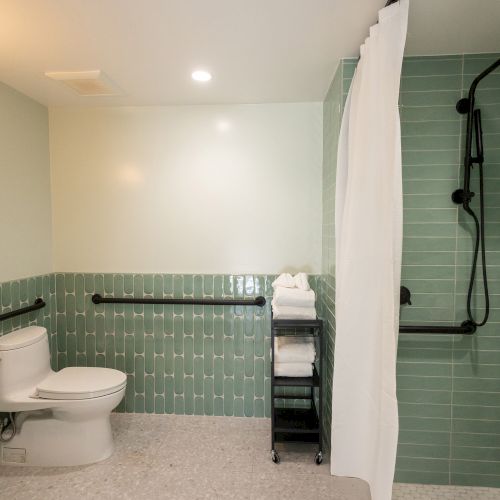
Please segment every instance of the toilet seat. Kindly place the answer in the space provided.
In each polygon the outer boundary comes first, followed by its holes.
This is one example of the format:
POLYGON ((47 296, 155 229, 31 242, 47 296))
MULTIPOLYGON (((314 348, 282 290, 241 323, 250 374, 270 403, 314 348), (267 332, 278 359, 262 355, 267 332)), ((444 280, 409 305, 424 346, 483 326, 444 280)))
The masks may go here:
POLYGON ((69 367, 53 373, 41 382, 37 387, 36 395, 40 398, 45 399, 59 399, 76 400, 96 398, 102 396, 108 395, 118 391, 125 387, 126 383, 126 375, 120 371, 108 368, 86 367, 69 367))

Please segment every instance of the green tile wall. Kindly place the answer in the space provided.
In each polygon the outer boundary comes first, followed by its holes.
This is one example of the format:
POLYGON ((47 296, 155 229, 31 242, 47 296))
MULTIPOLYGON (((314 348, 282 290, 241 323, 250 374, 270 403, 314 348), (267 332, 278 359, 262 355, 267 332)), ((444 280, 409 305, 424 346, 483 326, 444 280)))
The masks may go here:
MULTIPOLYGON (((42 298, 46 304, 44 308, 6 320, 0 322, 0 336, 20 328, 32 325, 44 326, 47 330, 49 334, 52 352, 54 352, 56 340, 55 307, 55 276, 51 274, 0 283, 0 314, 21 308, 33 304, 36 298, 42 298)), ((56 356, 51 359, 53 367, 56 367, 56 356)))
MULTIPOLYGON (((500 76, 498 72, 481 82, 476 101, 482 110, 485 148, 486 225, 492 310, 489 322, 474 337, 410 335, 400 336, 398 356, 398 388, 400 428, 396 481, 489 486, 500 487, 500 156, 500 76)), ((401 316, 401 323, 457 324, 466 319, 466 293, 472 253, 471 224, 461 209, 451 202, 449 194, 460 185, 465 119, 455 112, 455 102, 465 94, 473 78, 500 55, 476 55, 405 58, 401 83, 400 108, 402 128, 404 209, 404 235, 402 281, 412 292, 412 306, 404 306, 401 316)), ((343 79, 342 92, 344 100, 357 62, 350 60, 342 64, 343 79)), ((331 255, 333 251, 332 229, 327 223, 324 227, 324 244, 331 255)), ((324 206, 331 206, 331 183, 324 183, 324 206)), ((474 298, 474 308, 481 314, 483 305, 480 286, 474 298)), ((332 262, 328 257, 326 264, 324 248, 323 283, 331 271, 325 271, 332 262)), ((473 172, 474 186, 477 192, 477 172, 473 172)), ((324 164, 324 168, 331 168, 332 160, 324 164)), ((331 136, 325 126, 325 139, 331 136)), ((472 204, 477 207, 477 197, 472 204)))
POLYGON ((328 362, 322 372, 325 390, 324 420, 325 438, 328 450, 330 446, 331 430, 331 405, 333 366, 333 356, 335 332, 334 302, 335 292, 335 243, 334 234, 336 166, 338 139, 340 128, 342 100, 342 83, 343 64, 339 64, 331 85, 326 96, 323 107, 323 125, 324 129, 323 146, 323 177, 322 181, 323 191, 322 248, 322 274, 320 282, 319 306, 319 312, 324 321, 325 349, 328 362))
MULTIPOLYGON (((59 273, 55 276, 57 337, 56 352, 58 370, 66 366, 104 366, 125 371, 128 380, 125 398, 119 407, 118 411, 263 417, 270 416, 269 382, 270 314, 271 284, 276 276, 264 275, 239 275, 87 274, 59 273), (95 305, 90 301, 93 293, 121 297, 125 296, 170 297, 210 297, 241 298, 263 294, 268 300, 266 307, 221 306, 95 305)), ((315 276, 310 278, 312 288, 317 288, 315 276)))

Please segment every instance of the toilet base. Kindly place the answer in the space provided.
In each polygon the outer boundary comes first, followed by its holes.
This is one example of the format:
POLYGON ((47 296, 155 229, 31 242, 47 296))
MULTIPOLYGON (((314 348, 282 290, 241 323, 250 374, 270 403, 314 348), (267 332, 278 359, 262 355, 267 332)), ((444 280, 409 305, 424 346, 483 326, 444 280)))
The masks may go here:
POLYGON ((61 406, 40 411, 27 412, 19 419, 22 423, 15 436, 10 442, 0 443, 0 465, 38 466, 45 467, 86 465, 104 460, 111 456, 114 450, 110 416, 112 409, 116 407, 124 395, 124 389, 117 393, 93 399, 69 402, 61 406))
POLYGON ((109 414, 93 420, 72 422, 57 420, 50 414, 45 417, 28 418, 23 424, 20 432, 9 442, 0 444, 0 465, 51 466, 73 466, 94 463, 105 459, 112 455, 114 449, 109 414))

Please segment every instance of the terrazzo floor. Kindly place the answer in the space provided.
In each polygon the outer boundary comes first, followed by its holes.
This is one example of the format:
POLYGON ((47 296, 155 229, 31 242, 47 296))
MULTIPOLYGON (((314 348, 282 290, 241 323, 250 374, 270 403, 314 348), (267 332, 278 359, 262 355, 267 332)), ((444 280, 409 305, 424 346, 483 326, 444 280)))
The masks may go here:
MULTIPOLYGON (((31 499, 71 500, 86 499, 170 499, 174 500, 193 499, 244 499, 261 500, 282 498, 291 499, 370 500, 368 485, 359 479, 331 477, 327 460, 320 466, 314 464, 314 448, 294 447, 281 452, 281 463, 277 466, 270 461, 269 421, 265 419, 129 414, 112 414, 112 421, 116 447, 114 455, 101 463, 88 466, 63 468, 44 468, 0 466, 0 498, 18 500, 31 499)), ((393 499, 410 500, 500 499, 500 490, 484 488, 460 488, 395 484, 393 499)))

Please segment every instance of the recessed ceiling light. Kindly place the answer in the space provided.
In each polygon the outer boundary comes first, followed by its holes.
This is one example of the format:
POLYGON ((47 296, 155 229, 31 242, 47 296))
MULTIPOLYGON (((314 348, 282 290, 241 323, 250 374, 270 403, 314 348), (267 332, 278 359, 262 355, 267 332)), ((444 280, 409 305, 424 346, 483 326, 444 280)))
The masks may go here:
POLYGON ((196 70, 191 75, 193 80, 200 82, 207 82, 211 80, 212 79, 212 75, 208 72, 203 70, 196 70))

